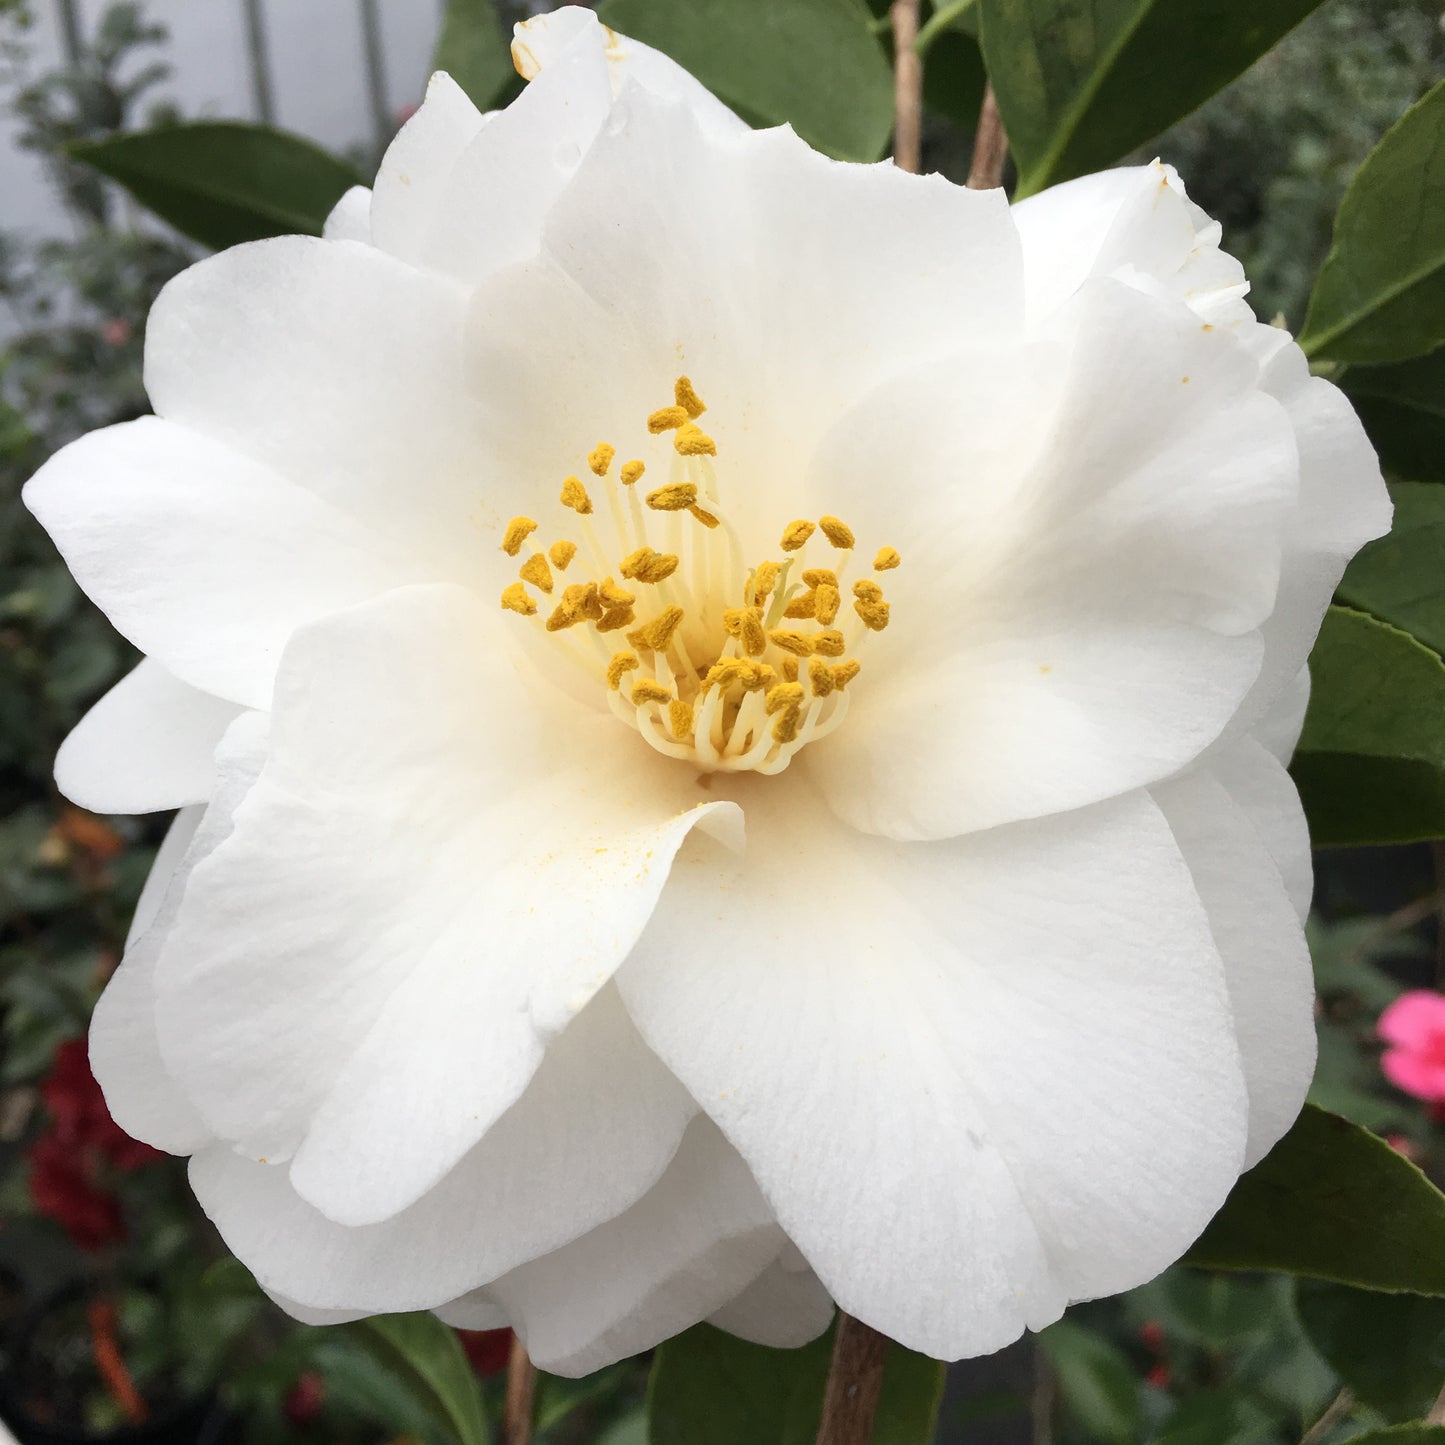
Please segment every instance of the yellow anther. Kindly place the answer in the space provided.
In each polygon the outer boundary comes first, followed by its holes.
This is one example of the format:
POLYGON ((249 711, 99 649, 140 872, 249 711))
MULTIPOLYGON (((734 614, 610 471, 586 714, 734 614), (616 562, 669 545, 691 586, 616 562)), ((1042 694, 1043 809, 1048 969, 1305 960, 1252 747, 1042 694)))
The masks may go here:
POLYGON ((604 605, 609 608, 624 607, 633 604, 636 600, 635 595, 618 587, 611 577, 607 577, 599 586, 599 595, 604 605))
POLYGON ((855 544, 854 534, 838 517, 826 515, 819 519, 819 525, 827 539, 836 549, 847 550, 853 548, 855 544))
POLYGON ((878 571, 890 570, 898 567, 901 562, 901 557, 898 551, 893 547, 885 546, 878 551, 873 561, 873 570, 878 571))
POLYGON ((767 643, 766 635, 762 626, 763 612, 761 607, 726 609, 722 615, 723 626, 728 635, 739 640, 745 653, 751 656, 757 656, 765 650, 767 643))
POLYGON ((600 634, 617 630, 631 625, 635 620, 635 613, 631 605, 607 609, 596 623, 596 629, 600 634))
POLYGON ((647 648, 659 653, 665 652, 684 617, 683 609, 676 606, 669 606, 658 617, 629 633, 628 639, 634 647, 647 648))
POLYGON ((658 409, 648 417, 647 424, 648 431, 654 435, 683 426, 690 420, 686 409, 680 405, 658 409))
POLYGON ((825 626, 830 626, 835 620, 842 601, 841 593, 838 587, 823 582, 816 588, 816 608, 815 615, 818 621, 825 626))
POLYGON ((720 526, 719 518, 698 505, 693 505, 687 509, 700 523, 710 530, 720 526))
POLYGON ((727 658, 714 663, 703 678, 703 692, 715 685, 725 692, 739 680, 743 660, 735 658, 727 658))
POLYGON ((777 674, 770 666, 744 658, 740 663, 738 680, 745 691, 765 690, 771 687, 776 680, 777 674))
POLYGON ((810 659, 808 669, 809 680, 813 694, 820 698, 828 696, 836 687, 833 668, 819 658, 810 659))
POLYGON ((610 689, 614 691, 619 690, 622 678, 625 673, 640 666, 639 660, 635 654, 628 652, 617 652, 609 661, 606 672, 607 681, 610 689))
POLYGON ((767 633, 769 641, 783 651, 802 657, 811 655, 815 649, 814 639, 808 635, 795 630, 781 629, 773 629, 767 633))
POLYGON ((789 707, 777 717, 772 730, 772 739, 781 744, 789 744, 797 739, 801 717, 801 709, 797 707, 789 707))
POLYGON ((593 509, 591 500, 580 479, 570 475, 564 482, 560 497, 562 504, 582 515, 590 514, 593 509))
POLYGON ((859 673, 862 665, 855 659, 851 659, 833 667, 833 676, 835 685, 838 690, 844 689, 859 673))
POLYGON ((675 739, 684 742, 692 732, 694 724, 694 713, 692 705, 680 699, 676 699, 669 703, 668 711, 670 728, 675 739))
POLYGON ((545 593, 551 593, 553 589, 553 578, 546 556, 538 551, 526 560, 518 571, 522 580, 535 586, 545 593))
POLYGON ((845 643, 841 632, 835 629, 829 629, 812 635, 811 639, 814 651, 821 656, 830 657, 841 657, 845 649, 845 643))
POLYGON ((797 682, 799 675, 799 660, 793 656, 785 656, 782 661, 782 674, 786 681, 797 682))
POLYGON ((539 523, 525 516, 519 516, 512 519, 507 525, 501 547, 506 554, 513 557, 518 555, 522 545, 528 536, 537 529, 539 523))
POLYGON ((688 376, 679 376, 675 382, 674 395, 677 406, 682 407, 690 418, 695 419, 706 411, 706 406, 696 392, 688 376))
POLYGON ((674 448, 677 453, 684 456, 717 455, 716 443, 712 437, 705 433, 694 423, 690 421, 678 428, 674 440, 674 448))
POLYGON ((578 549, 576 544, 567 540, 560 540, 553 543, 547 552, 552 564, 558 571, 564 571, 574 558, 578 549))
POLYGON ((671 576, 679 564, 679 558, 674 554, 660 554, 645 546, 629 554, 620 563, 621 574, 626 578, 645 583, 658 583, 671 576))
POLYGON ((766 712, 771 715, 787 707, 797 707, 803 702, 804 693, 801 684, 796 682, 783 682, 774 686, 767 692, 765 700, 766 712))
POLYGON ((772 561, 763 561, 758 567, 751 580, 750 599, 753 605, 762 606, 775 586, 781 571, 780 565, 772 561))
POLYGON ((646 495, 645 499, 647 506, 655 510, 666 511, 677 511, 689 509, 697 502, 697 486, 693 483, 672 483, 656 489, 646 495))
POLYGON ((784 551, 793 552, 803 547, 815 531, 815 524, 806 520, 797 520, 787 525, 783 532, 780 543, 784 551))
POLYGON ((649 703, 669 703, 673 701, 673 695, 669 689, 653 680, 644 679, 633 686, 630 694, 632 703, 637 707, 649 703))
POLYGON ((882 631, 889 624, 890 605, 885 601, 860 601, 854 603, 854 609, 869 630, 882 631))
POLYGON ((535 615, 538 609, 535 603, 527 593, 521 582, 514 582, 505 588, 501 595, 501 605, 503 609, 513 611, 525 616, 535 615))
POLYGON ((803 583, 812 589, 826 584, 836 588, 839 584, 836 572, 831 569, 823 568, 809 568, 803 572, 802 577, 803 583))
POLYGON ((605 477, 616 454, 615 448, 606 442, 598 444, 588 456, 588 467, 598 478, 605 477))
POLYGON ((573 584, 564 589, 561 601, 548 619, 546 625, 548 631, 562 630, 585 620, 599 620, 603 615, 603 608, 598 593, 597 585, 591 582, 583 584, 573 584))
POLYGON ((867 579, 860 579, 853 584, 852 593, 859 601, 871 603, 883 601, 883 593, 881 588, 877 583, 867 579))
POLYGON ((783 617, 791 619, 811 619, 816 616, 817 600, 818 595, 816 589, 801 593, 790 601, 784 610, 783 617))
POLYGON ((640 460, 633 459, 624 463, 620 470, 620 479, 623 485, 631 486, 645 473, 645 464, 640 460))

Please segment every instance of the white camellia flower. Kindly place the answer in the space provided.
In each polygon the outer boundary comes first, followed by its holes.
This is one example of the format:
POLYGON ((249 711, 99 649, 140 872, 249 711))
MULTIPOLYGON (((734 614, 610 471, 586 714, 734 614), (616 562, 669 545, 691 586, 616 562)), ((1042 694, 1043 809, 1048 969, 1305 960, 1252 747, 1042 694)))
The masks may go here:
POLYGON ((1175 1259, 1296 1115, 1312 1070, 1311 977, 1300 925, 1311 887, 1305 825, 1284 765, 1301 725, 1306 656, 1344 562, 1390 518, 1375 459, 1349 407, 1282 332, 1254 322, 1242 273, 1168 167, 1112 170, 1026 201, 818 155, 785 129, 753 133, 671 62, 568 8, 521 26, 515 55, 530 84, 508 110, 483 117, 444 74, 388 152, 373 190, 344 198, 324 237, 263 240, 202 261, 166 287, 149 320, 145 377, 156 415, 87 436, 49 462, 26 493, 84 587, 147 658, 75 729, 56 765, 67 795, 100 812, 181 808, 94 1026, 94 1064, 116 1118, 142 1140, 189 1155, 198 1198, 262 1285, 303 1319, 428 1308, 466 1325, 514 1324, 543 1368, 583 1373, 705 1318, 750 1339, 796 1345, 822 1331, 835 1304, 910 1347, 947 1359, 993 1350, 1080 1300, 1136 1286, 1175 1259))

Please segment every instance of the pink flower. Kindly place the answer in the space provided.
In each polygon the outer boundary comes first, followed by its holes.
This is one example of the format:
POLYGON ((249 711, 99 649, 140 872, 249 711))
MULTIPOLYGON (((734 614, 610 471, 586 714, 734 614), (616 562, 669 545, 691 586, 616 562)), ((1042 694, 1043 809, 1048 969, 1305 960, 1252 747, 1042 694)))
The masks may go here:
POLYGON ((1402 995, 1383 1012, 1378 1024, 1378 1034, 1389 1046, 1381 1058, 1381 1068, 1387 1079, 1401 1090, 1429 1103, 1445 1103, 1445 996, 1430 990, 1414 990, 1402 995))

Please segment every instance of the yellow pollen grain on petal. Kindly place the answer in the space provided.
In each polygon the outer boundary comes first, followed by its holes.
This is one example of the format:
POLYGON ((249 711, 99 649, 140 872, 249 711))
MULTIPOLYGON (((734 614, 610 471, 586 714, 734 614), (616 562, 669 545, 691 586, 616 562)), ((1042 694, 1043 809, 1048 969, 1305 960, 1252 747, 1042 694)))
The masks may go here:
POLYGON ((519 575, 524 582, 530 583, 546 594, 553 591, 553 578, 546 556, 538 551, 526 560, 519 570, 519 575))
POLYGON ((802 657, 810 656, 816 648, 814 638, 799 631, 786 629, 773 629, 767 633, 769 641, 783 651, 802 657))
POLYGON ((705 412, 707 407, 695 390, 690 379, 686 375, 678 377, 674 385, 674 397, 677 405, 685 410, 689 418, 695 419, 705 412))
POLYGON ((679 404, 654 411, 647 419, 648 432, 655 435, 678 428, 688 423, 690 419, 685 408, 679 404))
POLYGON ((856 543, 852 530, 836 516, 826 515, 819 519, 819 526, 830 543, 836 548, 843 550, 852 549, 856 543))
POLYGON ((695 423, 689 422, 678 428, 674 440, 674 448, 677 453, 684 456, 717 455, 717 448, 714 439, 702 431, 695 423))
POLYGON ((812 635, 813 650, 819 655, 827 657, 841 657, 845 649, 845 643, 841 632, 835 629, 830 629, 812 635))
POLYGON ((861 664, 855 659, 850 659, 833 667, 833 676, 835 685, 838 690, 844 689, 861 671, 861 664))
POLYGON ((679 741, 685 741, 692 732, 694 724, 694 711, 692 705, 682 699, 675 699, 668 704, 669 724, 674 737, 679 741))
POLYGON ((514 557, 518 555, 525 540, 539 525, 536 521, 524 516, 513 517, 507 525, 500 548, 508 555, 514 557))
POLYGON ((816 609, 815 614, 818 621, 825 626, 830 626, 836 618, 842 602, 841 593, 837 586, 823 583, 816 588, 816 609))
POLYGON ((901 562, 901 556, 895 548, 886 546, 879 549, 873 561, 873 571, 879 571, 890 570, 898 567, 901 562))
POLYGON ((535 615, 538 609, 521 582, 514 582, 505 588, 501 595, 501 607, 505 610, 510 610, 524 616, 535 615))
POLYGON ((793 552, 805 545, 816 529, 813 522, 799 519, 788 524, 782 534, 780 545, 784 551, 793 552))
POLYGON ((802 578, 804 584, 811 588, 816 588, 822 585, 830 585, 836 588, 839 584, 837 574, 834 570, 825 568, 810 568, 803 571, 802 578))
POLYGON ((664 485, 648 493, 645 500, 648 507, 660 511, 676 511, 687 510, 696 504, 698 491, 696 484, 688 482, 664 485))
POLYGON ((674 554, 657 553, 653 549, 644 546, 629 554, 621 561, 619 569, 623 577, 645 583, 658 583, 671 576, 679 564, 679 558, 674 554))
POLYGON ((645 679, 632 686, 630 697, 634 706, 641 706, 648 703, 669 703, 673 701, 673 695, 669 689, 653 680, 645 679))
POLYGON ((628 640, 634 647, 647 648, 659 653, 666 651, 678 627, 684 619, 683 609, 677 606, 669 606, 657 617, 628 634, 628 640))
POLYGON ((816 590, 811 590, 800 594, 792 599, 785 608, 783 616, 789 619, 811 619, 816 616, 818 595, 816 590))
POLYGON ((564 482, 560 496, 561 503, 582 515, 589 515, 593 509, 590 497, 580 479, 575 476, 569 476, 564 482))
POLYGON ((778 563, 770 561, 760 563, 751 580, 750 591, 750 601, 755 606, 762 606, 776 585, 781 569, 778 563))
POLYGON ((619 691, 623 675, 628 671, 638 668, 640 664, 638 657, 630 652, 618 652, 611 657, 606 670, 606 677, 610 690, 619 691))
POLYGON ((832 667, 817 657, 810 659, 808 669, 809 680, 813 694, 817 697, 827 697, 834 689, 836 684, 832 667))
POLYGON ((863 602, 880 602, 884 599, 881 587, 874 581, 867 579, 861 579, 854 582, 852 589, 854 597, 863 602))
POLYGON ((588 456, 588 467, 598 478, 605 477, 616 454, 616 449, 610 444, 604 442, 598 444, 588 456))
POLYGON ((644 463, 640 460, 634 459, 624 463, 620 470, 620 479, 623 485, 631 486, 644 475, 646 469, 644 463))
POLYGON ((567 540, 558 540, 552 544, 548 551, 548 555, 553 566, 560 571, 564 571, 574 558, 578 549, 576 544, 567 540))
POLYGON ((890 607, 886 601, 859 601, 854 604, 854 610, 868 628, 873 631, 883 631, 889 623, 890 607))
POLYGON ((796 682, 783 682, 774 686, 767 692, 765 700, 766 712, 771 715, 787 707, 801 706, 804 696, 802 685, 796 682))
POLYGON ((694 505, 688 508, 692 516, 698 520, 703 526, 710 530, 717 528, 720 524, 719 518, 698 505, 694 505))

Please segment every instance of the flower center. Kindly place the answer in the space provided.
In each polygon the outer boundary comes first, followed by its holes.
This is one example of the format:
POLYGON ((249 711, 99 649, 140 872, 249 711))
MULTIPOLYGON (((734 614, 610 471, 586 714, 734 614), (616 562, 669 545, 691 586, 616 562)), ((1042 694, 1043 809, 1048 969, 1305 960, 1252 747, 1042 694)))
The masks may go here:
MULTIPOLYGON (((604 497, 616 546, 610 551, 588 487, 578 475, 565 478, 559 502, 574 513, 577 541, 562 537, 528 555, 501 597, 502 608, 533 619, 604 687, 613 712, 659 751, 711 771, 780 772, 801 748, 837 728, 848 710, 848 688, 861 670, 855 654, 869 634, 886 628, 890 610, 876 575, 899 566, 899 553, 887 546, 874 555, 870 576, 847 581, 855 556, 855 535, 837 516, 792 520, 781 530, 777 556, 749 563, 719 495, 716 442, 697 423, 706 408, 686 376, 675 381, 674 404, 654 412, 646 422, 652 436, 673 435, 669 478, 661 487, 638 486, 647 468, 640 459, 613 466, 617 449, 603 441, 588 455, 587 468, 604 497), (583 579, 563 585, 556 576, 575 566, 583 579), (545 619, 537 595, 558 599, 545 619)), ((519 557, 539 523, 518 516, 508 524, 501 546, 506 555, 519 557)))

